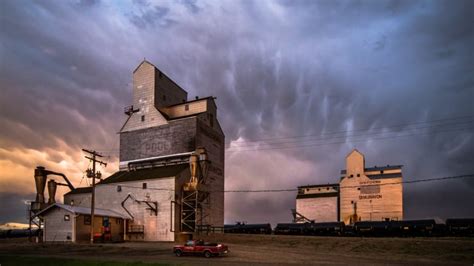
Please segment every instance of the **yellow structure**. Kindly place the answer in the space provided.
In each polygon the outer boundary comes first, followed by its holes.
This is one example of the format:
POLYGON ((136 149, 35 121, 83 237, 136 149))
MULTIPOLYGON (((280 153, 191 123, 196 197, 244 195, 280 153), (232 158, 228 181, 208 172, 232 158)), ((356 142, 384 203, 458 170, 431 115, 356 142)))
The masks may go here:
POLYGON ((352 224, 357 221, 370 221, 403 220, 403 200, 402 165, 390 165, 379 167, 366 168, 364 155, 355 149, 346 156, 346 169, 341 171, 341 178, 339 184, 311 185, 298 187, 298 194, 296 198, 296 212, 297 214, 315 222, 326 222, 341 221, 347 224, 352 224))
POLYGON ((403 220, 403 193, 401 165, 365 168, 365 162, 364 155, 354 149, 346 158, 346 169, 341 171, 340 192, 340 220, 347 224, 351 224, 357 221, 370 221, 399 220, 403 220))

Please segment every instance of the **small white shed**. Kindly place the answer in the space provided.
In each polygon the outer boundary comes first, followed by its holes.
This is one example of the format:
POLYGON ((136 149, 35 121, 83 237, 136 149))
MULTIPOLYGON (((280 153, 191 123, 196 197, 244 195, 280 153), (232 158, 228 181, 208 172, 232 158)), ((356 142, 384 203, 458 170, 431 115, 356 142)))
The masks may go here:
MULTIPOLYGON (((43 241, 52 242, 71 242, 86 241, 90 240, 91 212, 90 208, 55 203, 47 207, 36 215, 44 219, 43 241)), ((111 210, 94 208, 94 234, 103 234, 105 226, 110 233, 112 241, 118 241, 123 240, 125 224, 129 218, 117 212, 111 210)))

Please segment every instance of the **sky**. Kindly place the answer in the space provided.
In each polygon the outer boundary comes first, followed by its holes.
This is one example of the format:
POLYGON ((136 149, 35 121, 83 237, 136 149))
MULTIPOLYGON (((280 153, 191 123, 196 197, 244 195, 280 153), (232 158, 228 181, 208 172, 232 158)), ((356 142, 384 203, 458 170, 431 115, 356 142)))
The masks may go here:
MULTIPOLYGON (((364 153, 367 166, 403 164, 404 181, 474 174, 474 1, 340 1, 336 0, 292 1, 199 1, 187 0, 165 1, 105 1, 101 0, 67 1, 41 1, 3 0, 0 5, 0 222, 27 222, 25 201, 34 199, 33 170, 38 165, 66 174, 76 186, 86 186, 88 181, 83 175, 89 164, 81 148, 95 149, 103 153, 108 166, 100 169, 106 177, 118 170, 118 132, 125 120, 123 108, 132 102, 132 71, 145 58, 188 91, 189 98, 217 96, 218 118, 226 136, 225 189, 270 189, 293 188, 302 185, 338 182, 348 153, 355 148, 364 153)), ((406 219, 462 217, 474 217, 474 177, 404 184, 404 213, 406 219)), ((225 222, 245 221, 251 223, 292 221, 290 209, 295 207, 295 192, 225 194, 225 222)), ((68 191, 64 188, 59 188, 59 195, 68 191)))

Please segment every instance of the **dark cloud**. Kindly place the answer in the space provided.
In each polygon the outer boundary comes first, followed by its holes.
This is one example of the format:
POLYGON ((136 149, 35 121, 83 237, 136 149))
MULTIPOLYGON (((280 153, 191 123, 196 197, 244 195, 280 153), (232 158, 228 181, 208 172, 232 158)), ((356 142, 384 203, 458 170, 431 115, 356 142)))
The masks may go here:
POLYGON ((196 13, 200 11, 200 9, 197 4, 197 0, 182 0, 181 3, 191 12, 195 14, 196 13))
POLYGON ((133 1, 138 6, 138 10, 129 14, 130 22, 136 26, 137 28, 141 29, 149 27, 162 26, 168 26, 175 22, 166 16, 169 14, 169 8, 160 6, 152 6, 149 2, 145 1, 133 1))
MULTIPOLYGON (((161 3, 139 1, 108 4, 96 1, 91 5, 60 3, 3 1, 2 6, 0 38, 1 65, 0 74, 0 122, 5 127, 0 133, 0 148, 11 150, 18 148, 38 150, 53 149, 67 143, 71 151, 86 146, 101 149, 115 158, 119 139, 116 134, 124 119, 122 110, 131 100, 131 72, 144 56, 189 91, 189 97, 213 95, 217 97, 220 121, 229 147, 237 140, 245 142, 280 137, 309 135, 325 139, 318 141, 298 137, 296 143, 270 145, 276 141, 264 140, 257 142, 263 151, 227 152, 226 188, 293 187, 304 184, 337 182, 347 153, 354 147, 364 152, 368 165, 403 164, 405 180, 473 173, 474 139, 472 124, 474 89, 474 29, 471 25, 474 11, 473 1, 236 1, 222 2, 188 1, 161 3), (410 131, 408 126, 388 127, 467 115, 466 124, 455 123, 441 127, 410 131), (356 129, 371 129, 358 138, 350 137, 356 129), (328 132, 343 131, 337 139, 328 139, 328 132), (274 171, 275 166, 283 166, 291 171, 274 171), (374 134, 386 127, 385 134, 374 134)), ((474 201, 474 185, 466 179, 405 186, 406 218, 474 216, 474 207, 465 203, 474 201)), ((273 222, 291 219, 289 209, 294 206, 294 195, 265 194, 226 197, 226 221, 273 222)), ((61 162, 61 154, 51 153, 51 161, 61 162)), ((18 164, 27 165, 20 158, 18 164)))
POLYGON ((15 222, 24 223, 28 223, 28 208, 27 204, 26 204, 28 200, 34 199, 35 195, 36 194, 32 194, 22 195, 15 192, 2 192, 0 195, 0 208, 1 212, 0 219, 0 225, 5 223, 14 221, 15 222))
POLYGON ((79 0, 79 5, 86 6, 86 7, 91 6, 92 6, 96 5, 100 3, 100 0, 79 0))

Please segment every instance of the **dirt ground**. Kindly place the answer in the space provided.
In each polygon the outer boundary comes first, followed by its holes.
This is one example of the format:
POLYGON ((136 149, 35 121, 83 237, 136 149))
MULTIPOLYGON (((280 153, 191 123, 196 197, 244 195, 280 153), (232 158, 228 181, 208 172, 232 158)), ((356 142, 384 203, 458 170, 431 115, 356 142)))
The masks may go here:
POLYGON ((229 246, 230 253, 226 256, 207 259, 193 256, 175 257, 172 253, 172 246, 176 243, 151 242, 130 242, 111 244, 43 244, 30 243, 24 240, 0 240, 0 258, 5 256, 24 257, 40 257, 71 258, 84 260, 159 263, 167 264, 198 265, 217 264, 221 265, 236 264, 377 264, 405 264, 474 265, 474 238, 379 238, 333 237, 280 236, 268 235, 217 235, 217 236, 200 237, 206 241, 221 242, 229 246))

